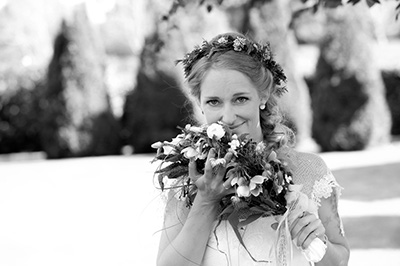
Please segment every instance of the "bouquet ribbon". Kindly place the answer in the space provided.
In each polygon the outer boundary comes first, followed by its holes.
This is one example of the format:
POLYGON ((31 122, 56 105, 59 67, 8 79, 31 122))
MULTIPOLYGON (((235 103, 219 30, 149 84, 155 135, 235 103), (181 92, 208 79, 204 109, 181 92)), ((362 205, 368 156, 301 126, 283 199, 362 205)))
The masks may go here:
MULTIPOLYGON (((300 192, 302 185, 291 185, 289 191, 286 196, 288 207, 287 211, 280 218, 277 229, 276 252, 277 266, 289 266, 292 264, 293 256, 293 250, 291 236, 289 229, 289 220, 293 221, 293 220, 301 215, 305 211, 317 214, 317 208, 315 205, 304 193, 300 192)), ((321 239, 315 238, 307 248, 301 250, 307 260, 313 263, 318 262, 322 259, 326 251, 326 246, 321 239)))
POLYGON ((291 235, 289 230, 289 226, 288 217, 290 212, 289 208, 282 216, 279 223, 278 224, 277 231, 276 250, 275 248, 277 265, 280 266, 290 266, 293 259, 293 252, 291 240, 291 235))

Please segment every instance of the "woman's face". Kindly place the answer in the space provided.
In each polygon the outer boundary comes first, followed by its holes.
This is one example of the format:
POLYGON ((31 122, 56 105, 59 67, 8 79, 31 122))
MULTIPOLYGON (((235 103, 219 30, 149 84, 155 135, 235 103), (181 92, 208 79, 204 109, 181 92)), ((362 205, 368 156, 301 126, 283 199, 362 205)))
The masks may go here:
POLYGON ((260 97, 256 88, 247 76, 238 71, 223 69, 211 69, 205 76, 200 88, 200 106, 205 116, 206 122, 209 123, 220 121, 229 126, 232 131, 237 134, 249 133, 250 137, 255 141, 262 141, 262 133, 260 125, 259 110, 260 105, 266 102, 260 97))

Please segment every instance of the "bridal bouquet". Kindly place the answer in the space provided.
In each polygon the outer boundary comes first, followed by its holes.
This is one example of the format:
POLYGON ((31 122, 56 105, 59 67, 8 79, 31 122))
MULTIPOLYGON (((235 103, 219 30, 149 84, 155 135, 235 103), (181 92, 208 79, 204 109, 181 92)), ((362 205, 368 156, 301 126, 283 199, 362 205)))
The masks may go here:
POLYGON ((208 152, 213 147, 219 157, 211 162, 213 167, 217 167, 223 163, 227 169, 226 179, 232 178, 231 184, 235 189, 235 194, 227 196, 221 200, 221 217, 227 218, 230 214, 238 212, 240 216, 240 222, 244 222, 252 217, 248 222, 257 216, 279 215, 286 212, 286 204, 285 195, 288 187, 292 182, 292 176, 285 162, 278 159, 274 148, 267 148, 264 142, 257 143, 253 141, 245 134, 238 136, 232 133, 228 127, 219 122, 209 125, 204 125, 199 127, 188 125, 180 130, 183 132, 171 141, 153 143, 152 147, 157 149, 157 154, 153 161, 162 161, 156 172, 161 189, 165 189, 165 179, 174 179, 180 182, 181 196, 185 198, 189 207, 192 203, 196 189, 188 174, 188 165, 191 160, 196 161, 198 172, 203 173, 208 152), (233 159, 227 165, 223 158, 228 151, 233 153, 233 159))
MULTIPOLYGON (((212 168, 224 165, 227 170, 225 180, 231 178, 231 184, 236 192, 221 199, 220 204, 221 210, 219 220, 225 219, 229 221, 236 233, 241 244, 247 249, 239 233, 238 228, 259 218, 273 215, 282 217, 279 224, 277 245, 283 246, 279 242, 286 242, 285 247, 289 242, 290 234, 288 230, 288 218, 289 210, 299 210, 298 200, 293 199, 294 195, 299 195, 297 190, 293 192, 289 189, 293 187, 292 174, 286 162, 278 157, 275 144, 268 145, 264 142, 255 142, 250 139, 248 134, 236 135, 224 124, 219 122, 209 125, 196 126, 188 125, 181 129, 181 133, 171 141, 157 142, 151 146, 158 150, 153 162, 162 161, 154 174, 158 175, 158 180, 161 189, 181 189, 180 197, 185 199, 188 207, 192 205, 197 189, 189 174, 188 167, 190 161, 196 161, 198 173, 204 173, 204 168, 208 153, 213 147, 219 157, 211 162, 212 168), (223 158, 228 151, 234 154, 232 160, 227 164, 223 158), (174 185, 166 186, 167 180, 175 180, 174 185)), ((277 139, 271 143, 278 143, 280 139, 277 139)))

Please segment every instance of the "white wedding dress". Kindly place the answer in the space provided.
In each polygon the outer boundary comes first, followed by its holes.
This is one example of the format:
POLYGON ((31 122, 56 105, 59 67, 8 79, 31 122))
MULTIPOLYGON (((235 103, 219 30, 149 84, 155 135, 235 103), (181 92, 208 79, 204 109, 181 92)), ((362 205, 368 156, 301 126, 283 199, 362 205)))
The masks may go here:
MULTIPOLYGON (((238 230, 239 231, 246 246, 247 250, 242 246, 234 232, 231 225, 227 221, 223 221, 210 236, 208 244, 202 265, 205 266, 220 265, 239 266, 249 266, 255 265, 260 266, 269 265, 276 265, 275 260, 275 251, 277 232, 272 228, 272 224, 277 223, 274 217, 260 218, 244 227, 238 230)), ((298 248, 293 245, 293 256, 291 265, 310 265, 298 248)))
MULTIPOLYGON (((240 234, 246 247, 246 248, 240 243, 232 227, 228 221, 224 220, 219 223, 215 222, 214 229, 210 236, 203 260, 202 266, 250 266, 254 265, 261 266, 278 266, 275 253, 277 237, 277 231, 275 230, 279 216, 273 216, 260 218, 239 229, 240 234)), ((293 180, 295 184, 303 184, 302 192, 307 195, 319 206, 322 198, 329 198, 334 192, 339 199, 341 188, 336 181, 324 162, 319 156, 314 154, 293 152, 290 156, 292 162, 295 166, 293 174, 293 180)), ((304 266, 313 264, 306 259, 301 250, 295 245, 293 241, 290 241, 292 245, 290 255, 285 258, 285 265, 304 266)), ((174 212, 169 215, 175 215, 178 213, 174 212)), ((343 226, 341 229, 343 234, 343 226)))

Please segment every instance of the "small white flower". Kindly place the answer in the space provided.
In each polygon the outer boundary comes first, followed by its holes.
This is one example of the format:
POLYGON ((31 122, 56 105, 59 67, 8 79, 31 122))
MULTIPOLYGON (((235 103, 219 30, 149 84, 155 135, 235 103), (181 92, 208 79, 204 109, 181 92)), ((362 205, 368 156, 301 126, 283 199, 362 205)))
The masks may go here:
POLYGON ((242 197, 246 197, 250 196, 250 191, 249 182, 243 177, 237 177, 239 176, 232 178, 231 184, 232 186, 237 185, 236 192, 237 196, 242 197))
POLYGON ((239 197, 235 195, 231 197, 231 202, 234 204, 236 204, 240 202, 241 201, 239 197))
POLYGON ((181 134, 176 137, 171 140, 170 144, 175 145, 177 145, 183 140, 184 136, 185 135, 181 134))
POLYGON ((235 51, 242 51, 244 48, 246 43, 246 39, 239 37, 237 37, 234 41, 233 46, 235 51))
POLYGON ((292 181, 292 177, 288 175, 285 173, 284 177, 285 177, 286 182, 289 183, 292 181))
POLYGON ((277 194, 280 194, 282 192, 283 188, 282 186, 278 185, 277 188, 277 194))
POLYGON ((227 42, 227 41, 226 37, 221 37, 216 41, 221 44, 226 44, 227 42))
POLYGON ((212 158, 214 159, 210 159, 210 161, 212 168, 216 168, 215 167, 220 165, 225 166, 226 162, 227 161, 223 158, 220 158, 216 159, 212 158))
POLYGON ((173 138, 171 142, 164 141, 163 146, 163 153, 166 154, 175 154, 176 152, 175 148, 174 147, 178 145, 183 139, 184 135, 182 134, 181 134, 174 138, 173 138))
POLYGON ((219 140, 225 135, 225 131, 222 125, 221 125, 217 123, 212 123, 207 129, 207 134, 209 138, 213 139, 214 137, 218 140, 219 140))
POLYGON ((163 144, 161 144, 163 143, 159 141, 154 143, 150 146, 155 149, 161 148, 163 144))
POLYGON ((167 155, 170 154, 175 154, 177 153, 174 148, 175 147, 172 147, 168 145, 164 145, 163 148, 163 153, 167 155))
POLYGON ((257 175, 250 179, 250 181, 249 188, 252 195, 257 196, 261 193, 262 193, 262 188, 261 184, 268 178, 266 177, 261 175, 257 175))
POLYGON ((258 154, 260 154, 265 150, 266 146, 264 142, 259 142, 256 147, 255 150, 258 154))
POLYGON ((189 147, 191 146, 185 148, 180 152, 183 153, 186 158, 189 159, 196 158, 199 154, 197 150, 192 147, 189 147))
POLYGON ((236 184, 240 186, 242 185, 246 185, 246 181, 244 177, 239 176, 235 176, 231 181, 231 186, 234 186, 236 184))
POLYGON ((201 127, 192 126, 189 128, 189 132, 190 131, 194 133, 199 133, 203 131, 201 127))
POLYGON ((228 144, 233 151, 236 151, 239 146, 240 146, 240 142, 237 138, 236 134, 232 136, 232 139, 228 144), (233 137, 236 136, 236 138, 233 137))
POLYGON ((245 185, 241 185, 243 186, 238 186, 238 188, 236 190, 238 196, 241 197, 246 197, 250 196, 250 190, 249 186, 245 185))

